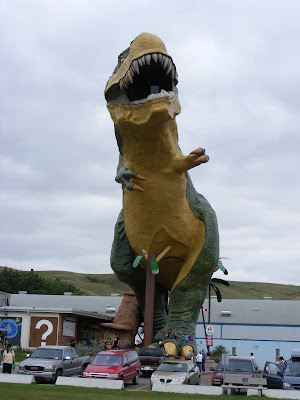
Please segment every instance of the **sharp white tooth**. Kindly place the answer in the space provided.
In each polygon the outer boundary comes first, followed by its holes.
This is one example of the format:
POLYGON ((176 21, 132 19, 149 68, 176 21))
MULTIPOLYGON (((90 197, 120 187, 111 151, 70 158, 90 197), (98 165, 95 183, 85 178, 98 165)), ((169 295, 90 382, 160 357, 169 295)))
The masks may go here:
POLYGON ((158 54, 158 59, 161 64, 162 58, 163 57, 162 54, 158 54))
POLYGON ((130 71, 131 74, 133 78, 135 74, 135 71, 132 65, 131 64, 130 71))
POLYGON ((163 66, 166 58, 165 55, 162 55, 161 64, 163 66))
POLYGON ((141 65, 143 65, 141 66, 145 65, 145 57, 143 56, 141 57, 140 58, 140 59, 142 63, 141 65))
POLYGON ((162 89, 160 93, 162 94, 162 97, 170 97, 169 93, 163 89, 162 89))
POLYGON ((176 75, 176 74, 174 66, 172 66, 171 75, 172 79, 174 79, 176 75))
POLYGON ((132 85, 133 82, 133 77, 131 72, 130 69, 127 73, 128 80, 129 80, 132 85))
POLYGON ((150 65, 151 59, 151 54, 147 54, 145 57, 145 59, 148 65, 150 65))
POLYGON ((170 61, 167 57, 166 57, 163 64, 163 68, 166 69, 170 61))
POLYGON ((158 60, 158 55, 155 53, 153 53, 152 56, 152 58, 155 62, 156 64, 158 60))
POLYGON ((172 63, 170 63, 166 70, 166 75, 168 75, 172 69, 173 65, 172 67, 172 63))
POLYGON ((135 60, 132 62, 132 66, 137 74, 139 74, 139 64, 137 60, 135 60))
POLYGON ((147 98, 147 100, 154 100, 156 98, 155 94, 150 94, 147 98))
POLYGON ((122 91, 123 88, 123 82, 122 78, 119 82, 119 86, 122 91))

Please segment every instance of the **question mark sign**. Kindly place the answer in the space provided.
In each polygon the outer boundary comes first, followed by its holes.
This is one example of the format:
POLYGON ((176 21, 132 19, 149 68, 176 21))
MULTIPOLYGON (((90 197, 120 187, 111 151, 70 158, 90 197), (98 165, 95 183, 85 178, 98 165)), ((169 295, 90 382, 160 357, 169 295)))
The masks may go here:
POLYGON ((35 327, 36 329, 40 329, 42 325, 46 325, 48 328, 43 334, 41 337, 42 343, 41 341, 41 346, 46 346, 46 340, 49 335, 53 332, 53 324, 48 320, 43 319, 43 320, 38 321, 35 327))

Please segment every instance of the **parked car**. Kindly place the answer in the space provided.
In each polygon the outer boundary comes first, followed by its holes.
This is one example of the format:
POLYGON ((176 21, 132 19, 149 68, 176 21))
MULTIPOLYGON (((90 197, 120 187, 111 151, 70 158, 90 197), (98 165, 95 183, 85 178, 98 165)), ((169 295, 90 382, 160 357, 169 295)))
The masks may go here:
POLYGON ((89 363, 89 356, 77 356, 74 348, 67 346, 40 346, 26 359, 20 362, 19 367, 18 374, 29 375, 34 375, 36 382, 45 380, 55 382, 58 376, 68 376, 82 374, 89 363))
POLYGON ((263 377, 265 377, 267 381, 267 387, 271 389, 297 390, 300 390, 300 361, 293 361, 289 360, 284 362, 283 364, 276 365, 275 363, 267 361, 265 365, 263 373, 263 377))
POLYGON ((84 372, 83 375, 84 378, 93 378, 118 379, 123 380, 125 383, 131 381, 134 385, 138 384, 141 365, 137 352, 132 350, 106 350, 108 351, 99 352, 93 359, 89 365, 84 372))
POLYGON ((140 350, 139 354, 139 358, 141 362, 141 372, 144 374, 150 374, 154 372, 157 368, 164 360, 165 359, 164 350, 163 348, 151 347, 145 347, 140 350))
POLYGON ((153 383, 157 383, 186 384, 191 384, 200 385, 200 380, 201 378, 199 369, 194 362, 190 360, 180 359, 167 359, 163 361, 153 373, 150 379, 150 385, 152 389, 153 383))
MULTIPOLYGON (((249 357, 229 356, 229 364, 225 366, 225 376, 229 376, 250 377, 254 377, 260 375, 260 371, 257 364, 253 358, 249 357)), ((211 369, 215 371, 212 378, 212 386, 220 386, 223 384, 224 374, 224 366, 221 360, 220 360, 216 369, 211 369)))

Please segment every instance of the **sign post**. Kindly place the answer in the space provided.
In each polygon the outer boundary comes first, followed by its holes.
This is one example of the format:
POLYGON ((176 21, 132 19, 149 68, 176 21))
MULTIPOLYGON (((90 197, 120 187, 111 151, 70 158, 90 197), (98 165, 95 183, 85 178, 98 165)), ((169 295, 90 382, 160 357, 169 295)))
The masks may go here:
POLYGON ((214 329, 212 325, 207 325, 206 330, 206 345, 209 351, 209 347, 212 346, 213 346, 213 339, 214 329))
POLYGON ((225 382, 225 380, 226 366, 230 365, 229 364, 229 356, 228 354, 224 354, 223 352, 222 357, 222 363, 224 367, 223 380, 223 385, 225 382))

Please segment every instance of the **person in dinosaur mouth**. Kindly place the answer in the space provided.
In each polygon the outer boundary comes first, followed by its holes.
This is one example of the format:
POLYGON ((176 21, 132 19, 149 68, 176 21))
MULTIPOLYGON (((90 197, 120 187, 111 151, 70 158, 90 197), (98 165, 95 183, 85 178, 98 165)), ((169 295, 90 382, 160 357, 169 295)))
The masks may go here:
POLYGON ((117 65, 105 88, 105 95, 107 106, 114 124, 116 138, 119 149, 119 163, 117 169, 116 181, 122 184, 123 192, 123 208, 120 213, 116 224, 111 254, 111 266, 118 278, 129 285, 134 291, 140 308, 143 314, 145 305, 145 263, 141 262, 137 268, 131 267, 136 256, 146 251, 158 255, 165 249, 169 248, 167 255, 159 261, 159 272, 156 276, 153 333, 153 342, 163 341, 167 353, 187 355, 192 348, 196 354, 195 329, 200 309, 203 303, 211 276, 217 266, 219 254, 219 241, 216 215, 208 202, 201 194, 197 193, 187 171, 210 160, 203 148, 198 147, 187 156, 183 155, 178 145, 178 134, 175 118, 180 112, 177 87, 178 79, 176 68, 161 39, 151 33, 142 33, 131 42, 130 47, 119 55, 117 65), (182 335, 190 331, 193 341, 186 343, 182 335), (166 312, 165 301, 166 293, 169 293, 168 313, 166 312), (176 327, 176 337, 165 336, 167 331, 173 332, 176 327))

